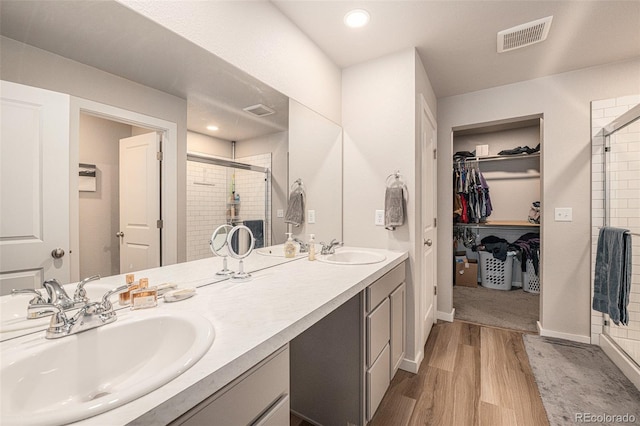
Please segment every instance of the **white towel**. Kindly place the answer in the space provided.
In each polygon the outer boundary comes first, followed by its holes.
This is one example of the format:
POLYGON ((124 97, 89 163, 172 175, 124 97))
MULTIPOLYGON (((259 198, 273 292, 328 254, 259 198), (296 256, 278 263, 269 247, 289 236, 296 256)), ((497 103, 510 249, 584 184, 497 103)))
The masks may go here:
POLYGON ((401 226, 404 224, 405 216, 405 201, 403 188, 399 186, 394 187, 387 187, 385 194, 385 228, 389 230, 395 230, 397 226, 401 226))

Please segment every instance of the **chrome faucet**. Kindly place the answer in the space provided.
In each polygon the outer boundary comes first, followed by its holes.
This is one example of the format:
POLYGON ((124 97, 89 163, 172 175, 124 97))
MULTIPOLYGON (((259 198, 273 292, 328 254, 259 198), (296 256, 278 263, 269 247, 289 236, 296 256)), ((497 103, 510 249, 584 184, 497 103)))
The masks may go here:
POLYGON ((116 313, 113 308, 110 298, 114 294, 119 293, 128 289, 128 285, 122 285, 105 293, 100 302, 90 302, 81 307, 73 317, 68 318, 63 308, 58 304, 46 304, 41 306, 41 309, 53 313, 50 323, 45 336, 48 339, 55 339, 75 334, 114 322, 117 318, 116 313))
POLYGON ((298 243, 300 247, 299 250, 300 253, 304 253, 308 252, 309 246, 308 244, 299 239, 294 237, 293 240, 294 242, 298 243))
POLYGON ((49 297, 48 303, 60 306, 64 310, 70 309, 74 307, 74 302, 68 295, 64 289, 56 279, 51 279, 44 281, 43 286, 47 292, 49 297))
POLYGON ((320 243, 322 247, 321 248, 321 255, 325 255, 334 254, 335 252, 335 248, 343 245, 343 243, 336 240, 337 239, 332 239, 330 243, 326 244, 323 242, 320 243))
POLYGON ((85 284, 89 282, 100 278, 99 274, 85 279, 78 283, 73 299, 70 298, 64 289, 56 279, 47 280, 42 284, 47 292, 47 298, 43 297, 40 291, 32 289, 12 289, 12 295, 23 294, 35 294, 34 298, 30 300, 27 309, 27 319, 36 319, 53 314, 50 308, 45 308, 49 305, 56 305, 66 311, 72 309, 85 305, 89 301, 84 288, 85 284))

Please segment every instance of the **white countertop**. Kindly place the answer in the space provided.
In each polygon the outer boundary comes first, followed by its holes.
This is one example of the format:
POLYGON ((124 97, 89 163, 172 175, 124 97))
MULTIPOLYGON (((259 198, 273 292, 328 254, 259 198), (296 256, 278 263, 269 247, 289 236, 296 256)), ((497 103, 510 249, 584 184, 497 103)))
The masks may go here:
MULTIPOLYGON (((175 379, 156 390, 123 406, 77 423, 82 425, 151 424, 166 424, 220 389, 321 319, 406 259, 408 253, 376 249, 365 249, 386 255, 385 262, 366 265, 339 265, 309 261, 305 258, 289 259, 251 254, 245 261, 245 271, 252 272, 253 280, 241 283, 220 280, 214 273, 223 267, 221 258, 212 258, 137 272, 136 277, 148 277, 151 285, 174 281, 181 287, 199 286, 213 282, 198 289, 195 297, 176 303, 165 303, 160 300, 157 308, 133 311, 126 309, 118 310, 118 316, 151 315, 155 312, 186 311, 204 316, 211 321, 215 330, 215 339, 209 351, 193 366, 175 379)), ((31 343, 36 339, 44 339, 44 331, 9 340, 0 344, 2 348, 31 343)), ((125 278, 121 275, 102 279, 101 284, 113 282, 115 287, 124 283, 125 278)), ((229 268, 237 270, 238 260, 229 259, 229 268)), ((1 383, 2 391, 10 391, 10 383, 1 383)))

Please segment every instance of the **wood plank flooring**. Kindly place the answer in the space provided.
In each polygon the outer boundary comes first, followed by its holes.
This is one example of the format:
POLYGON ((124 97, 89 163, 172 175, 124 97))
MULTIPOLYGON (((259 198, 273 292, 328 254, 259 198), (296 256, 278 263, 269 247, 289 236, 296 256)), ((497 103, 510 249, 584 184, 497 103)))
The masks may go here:
POLYGON ((416 375, 399 369, 370 425, 375 426, 401 425, 506 426, 543 426, 549 424, 531 369, 520 332, 456 321, 452 323, 440 323, 434 326, 425 348, 425 357, 416 375))

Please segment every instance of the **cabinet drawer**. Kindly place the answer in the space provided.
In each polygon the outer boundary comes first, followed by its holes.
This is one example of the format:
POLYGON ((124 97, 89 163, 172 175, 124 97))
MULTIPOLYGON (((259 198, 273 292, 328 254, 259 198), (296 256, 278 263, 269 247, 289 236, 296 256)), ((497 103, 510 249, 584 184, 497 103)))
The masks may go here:
POLYGON ((289 395, 284 395, 281 399, 262 416, 253 426, 277 426, 288 425, 290 421, 290 406, 289 395))
POLYGON ((367 372, 367 420, 371 420, 377 409, 390 383, 389 365, 390 361, 390 354, 389 345, 387 345, 380 356, 373 365, 367 372))
POLYGON ((372 313, 367 316, 367 367, 370 367, 376 360, 382 351, 389 342, 390 336, 390 302, 387 297, 372 313))
POLYGON ((267 425, 272 424, 272 416, 281 416, 278 410, 284 406, 288 415, 289 405, 289 347, 285 347, 263 361, 233 382, 211 396, 172 423, 172 425, 205 426, 222 425, 248 425, 257 422, 267 425))
POLYGON ((367 288, 366 293, 366 307, 368 313, 380 303, 401 283, 405 281, 405 263, 403 262, 387 273, 367 288))

